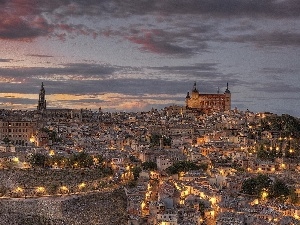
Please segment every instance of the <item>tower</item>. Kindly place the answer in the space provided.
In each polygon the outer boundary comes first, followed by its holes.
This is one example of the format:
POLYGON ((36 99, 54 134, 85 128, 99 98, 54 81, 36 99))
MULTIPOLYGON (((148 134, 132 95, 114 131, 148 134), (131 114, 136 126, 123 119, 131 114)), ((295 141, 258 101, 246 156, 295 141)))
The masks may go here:
POLYGON ((43 82, 42 83, 39 95, 39 99, 38 103, 37 110, 45 110, 46 108, 45 92, 45 91, 44 87, 43 82))
POLYGON ((196 85, 196 82, 194 82, 193 88, 191 93, 188 92, 186 98, 186 107, 189 108, 198 108, 202 107, 200 105, 199 95, 199 92, 196 85))
POLYGON ((227 87, 224 94, 225 96, 225 111, 227 110, 231 110, 231 92, 230 92, 228 87, 228 83, 227 82, 227 87))

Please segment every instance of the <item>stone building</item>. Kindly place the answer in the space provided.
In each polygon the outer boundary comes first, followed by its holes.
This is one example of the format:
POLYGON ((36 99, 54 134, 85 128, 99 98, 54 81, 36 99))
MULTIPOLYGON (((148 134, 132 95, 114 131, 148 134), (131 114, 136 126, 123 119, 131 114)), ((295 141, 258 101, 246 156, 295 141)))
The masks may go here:
POLYGON ((26 146, 32 143, 31 137, 32 138, 36 130, 37 124, 35 121, 25 121, 14 119, 16 120, 0 120, 0 140, 5 140, 5 139, 11 143, 11 144, 18 145, 26 146))
POLYGON ((215 112, 226 111, 231 109, 231 93, 228 88, 228 84, 227 82, 227 87, 224 93, 223 94, 219 93, 215 94, 205 94, 199 93, 199 92, 196 86, 196 82, 195 82, 191 93, 188 92, 186 98, 186 108, 188 109, 200 111, 204 113, 210 113, 215 112))
MULTIPOLYGON (((45 89, 42 81, 41 88, 39 94, 39 98, 37 108, 37 114, 41 116, 44 119, 52 119, 53 117, 53 120, 57 119, 62 121, 65 120, 72 119, 76 119, 80 121, 84 121, 86 118, 90 118, 93 116, 93 112, 91 110, 85 109, 52 109, 47 108, 46 103, 45 89)), ((101 111, 101 108, 99 108, 99 111, 101 111)))

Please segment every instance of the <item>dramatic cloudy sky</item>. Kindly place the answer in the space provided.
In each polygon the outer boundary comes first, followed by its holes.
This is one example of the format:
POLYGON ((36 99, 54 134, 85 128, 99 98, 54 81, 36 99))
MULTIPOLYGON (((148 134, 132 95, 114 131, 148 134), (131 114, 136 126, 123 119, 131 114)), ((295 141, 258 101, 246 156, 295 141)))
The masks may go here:
POLYGON ((232 106, 244 110, 248 109, 255 112, 268 111, 280 114, 285 113, 300 117, 300 0, 0 0, 0 108, 15 109, 36 109, 40 84, 44 81, 48 108, 82 108, 97 109, 101 106, 104 111, 123 110, 127 111, 148 110, 152 108, 161 108, 173 104, 184 105, 185 94, 191 90, 195 80, 200 93, 216 93, 219 88, 224 93, 227 81, 232 94, 232 106))

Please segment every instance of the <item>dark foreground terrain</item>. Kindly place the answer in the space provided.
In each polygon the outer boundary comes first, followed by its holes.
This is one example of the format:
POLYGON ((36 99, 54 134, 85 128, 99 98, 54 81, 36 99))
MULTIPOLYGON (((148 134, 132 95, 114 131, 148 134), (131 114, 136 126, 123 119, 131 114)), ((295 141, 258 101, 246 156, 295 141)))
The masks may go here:
POLYGON ((126 201, 126 196, 123 189, 114 189, 116 190, 105 191, 73 196, 50 197, 34 198, 26 199, 22 198, 18 199, 0 199, 0 225, 84 225, 99 225, 122 224, 127 224, 126 201))

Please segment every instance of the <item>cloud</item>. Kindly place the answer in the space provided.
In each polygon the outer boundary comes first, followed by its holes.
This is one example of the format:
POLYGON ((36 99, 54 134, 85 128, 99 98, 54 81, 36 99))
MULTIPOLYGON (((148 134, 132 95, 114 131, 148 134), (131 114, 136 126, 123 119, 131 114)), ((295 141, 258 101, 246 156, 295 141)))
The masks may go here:
POLYGON ((262 83, 253 87, 251 87, 252 90, 256 92, 274 93, 300 93, 300 87, 295 86, 290 84, 283 83, 283 82, 278 81, 276 82, 262 83))
POLYGON ((155 53, 174 55, 189 55, 193 54, 194 50, 193 48, 186 47, 180 46, 180 44, 178 40, 176 40, 177 35, 171 36, 169 32, 168 35, 165 31, 164 33, 162 30, 147 30, 149 31, 144 31, 144 33, 136 35, 132 35, 126 38, 130 41, 136 44, 140 45, 142 50, 150 52, 155 53))
MULTIPOLYGON (((0 39, 30 41, 40 37, 44 37, 56 39, 63 41, 81 36, 87 36, 95 39, 101 37, 111 38, 115 41, 128 41, 143 52, 170 56, 174 58, 189 58, 193 56, 214 51, 212 47, 214 43, 226 42, 239 43, 252 43, 259 47, 299 46, 300 35, 296 29, 291 31, 274 28, 274 32, 257 29, 258 25, 254 21, 260 18, 274 20, 284 19, 297 20, 300 14, 299 3, 295 0, 251 0, 196 0, 176 1, 146 0, 142 1, 134 0, 105 0, 101 1, 95 0, 88 0, 84 1, 78 0, 55 0, 51 1, 41 0, 31 2, 24 0, 0 1, 0 39), (224 18, 230 19, 230 23, 224 23, 224 18)), ((32 54, 31 57, 50 57, 42 54, 32 54)), ((199 76, 205 76, 202 72, 199 76)), ((59 70, 56 74, 60 75, 59 70)))
POLYGON ((173 24, 165 25, 163 28, 158 25, 136 24, 125 27, 124 26, 116 28, 110 27, 106 27, 100 34, 109 38, 118 38, 127 40, 134 44, 137 44, 141 51, 159 54, 185 58, 190 57, 196 54, 207 52, 208 46, 207 42, 216 37, 219 36, 216 31, 215 27, 211 25, 199 23, 195 24, 190 23, 188 24, 179 24, 175 22, 173 24), (176 25, 176 29, 171 27, 176 25), (157 28, 153 28, 154 25, 157 28))
POLYGON ((12 59, 1 59, 0 57, 0 62, 10 62, 14 60, 12 59))
POLYGON ((237 24, 230 25, 224 29, 226 30, 224 31, 235 32, 240 32, 255 31, 257 29, 253 22, 250 22, 252 21, 242 19, 240 22, 239 20, 237 24))
POLYGON ((254 34, 243 35, 239 35, 231 39, 231 41, 235 42, 246 43, 254 43, 257 47, 284 46, 293 46, 297 47, 300 46, 300 33, 296 33, 288 31, 275 31, 271 32, 261 31, 254 34))
POLYGON ((170 72, 176 72, 180 73, 185 72, 205 71, 215 71, 217 70, 216 67, 218 64, 216 63, 198 63, 194 65, 176 66, 172 66, 154 67, 147 67, 149 68, 158 70, 162 70, 165 72, 169 71, 170 72))
MULTIPOLYGON (((176 80, 179 82, 189 82, 189 88, 188 92, 192 88, 193 82, 197 82, 197 84, 201 89, 201 91, 209 93, 214 92, 219 88, 222 90, 226 86, 227 81, 232 85, 241 85, 246 83, 240 80, 237 75, 233 74, 225 74, 219 71, 217 63, 198 63, 193 65, 179 66, 150 67, 148 68, 155 71, 159 74, 169 74, 169 80, 176 80)), ((164 79, 168 79, 168 77, 164 79)))
POLYGON ((53 78, 61 76, 65 76, 64 80, 75 79, 81 80, 80 76, 93 77, 106 77, 110 75, 119 70, 118 67, 112 67, 114 66, 96 64, 82 63, 71 63, 67 64, 61 64, 56 67, 25 67, 19 68, 21 67, 0 68, 0 77, 13 77, 16 79, 22 78, 23 79, 35 77, 36 78, 43 78, 51 80, 53 78))
POLYGON ((76 37, 80 35, 88 36, 92 36, 93 38, 97 38, 98 34, 99 36, 98 32, 93 29, 89 28, 86 26, 82 24, 75 25, 73 24, 57 24, 55 27, 57 31, 54 33, 53 34, 54 37, 58 37, 61 40, 65 40, 67 36, 66 34, 68 34, 68 36, 72 38, 76 37), (65 32, 66 33, 61 33, 61 32, 65 32))
MULTIPOLYGON (((175 1, 167 0, 163 1, 159 0, 125 0, 121 1, 115 0, 88 0, 84 1, 78 0, 54 0, 50 1, 42 0, 35 1, 19 0, 4 0, 0 2, 0 39, 11 39, 30 40, 42 36, 58 37, 64 39, 69 35, 90 35, 95 38, 104 32, 90 25, 87 21, 98 21, 116 18, 134 18, 135 16, 146 17, 169 18, 162 21, 171 23, 173 16, 177 20, 181 19, 176 16, 191 16, 190 19, 196 17, 201 21, 199 17, 221 18, 225 17, 232 18, 255 18, 259 17, 275 19, 290 18, 299 18, 300 14, 300 8, 298 0, 267 0, 263 1, 259 0, 196 0, 175 1)), ((128 39, 142 46, 142 48, 154 52, 158 52, 175 53, 187 51, 187 49, 180 45, 163 43, 152 36, 147 35, 144 37, 129 37, 128 39)), ((189 18, 181 18, 185 20, 189 18)))
POLYGON ((120 1, 116 0, 106 1, 91 0, 81 1, 70 1, 70 3, 61 8, 61 13, 77 15, 107 15, 123 17, 128 17, 134 15, 169 15, 180 14, 184 15, 188 14, 193 15, 208 15, 220 17, 233 17, 237 16, 241 17, 246 16, 254 18, 258 16, 274 18, 280 18, 299 17, 300 13, 300 8, 297 0, 284 0, 280 1, 274 0, 251 0, 253 1, 245 0, 185 0, 179 1, 167 0, 163 1, 159 0, 146 0, 142 1, 138 0, 124 0, 120 1))
POLYGON ((245 0, 209 0, 211 1, 203 0, 195 0, 179 1, 175 4, 171 4, 171 0, 167 1, 163 1, 161 6, 166 12, 175 14, 179 13, 200 14, 217 16, 222 17, 249 17, 254 18, 258 16, 261 17, 282 18, 293 17, 299 17, 300 8, 298 2, 295 0, 285 0, 281 1, 273 0, 267 0, 263 1, 259 0, 251 0, 253 1, 245 0))
POLYGON ((25 12, 17 9, 22 6, 18 5, 17 8, 5 8, 0 9, 0 39, 14 39, 29 40, 33 38, 47 35, 52 31, 52 27, 42 15, 38 15, 31 11, 25 12))
POLYGON ((171 94, 175 95, 179 93, 185 95, 187 91, 190 91, 195 80, 196 81, 202 93, 206 93, 217 92, 218 86, 222 92, 228 81, 230 85, 241 84, 241 83, 234 74, 224 74, 218 71, 218 64, 214 63, 200 63, 193 65, 180 66, 148 67, 139 67, 117 66, 102 64, 80 63, 74 63, 70 64, 62 64, 52 68, 42 67, 33 67, 21 68, 17 67, 5 68, 0 68, 0 74, 1 90, 3 93, 13 91, 18 92, 22 90, 25 93, 36 93, 43 81, 48 93, 57 94, 57 93, 88 94, 110 93, 131 94, 138 96, 144 96, 147 94, 171 94), (27 85, 18 86, 19 82, 27 85), (32 88, 34 85, 36 89, 32 88))
POLYGON ((54 56, 48 55, 34 54, 27 54, 26 56, 34 57, 43 58, 51 58, 54 56))

